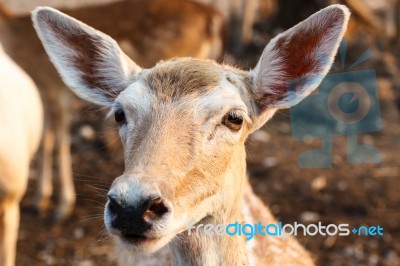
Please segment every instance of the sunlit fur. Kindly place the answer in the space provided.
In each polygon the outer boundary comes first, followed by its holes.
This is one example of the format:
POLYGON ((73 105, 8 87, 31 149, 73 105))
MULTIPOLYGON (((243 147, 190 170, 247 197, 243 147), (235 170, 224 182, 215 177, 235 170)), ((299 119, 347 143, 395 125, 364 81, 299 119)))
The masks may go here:
POLYGON ((0 132, 0 265, 12 266, 15 262, 16 246, 19 224, 19 203, 27 188, 30 161, 37 149, 41 137, 43 124, 43 113, 41 101, 36 87, 31 79, 5 54, 0 45, 0 123, 1 127, 0 132))
MULTIPOLYGON (((267 46, 255 69, 249 72, 210 61, 182 58, 161 62, 149 69, 132 68, 130 72, 121 67, 129 63, 110 38, 59 12, 49 8, 38 8, 33 12, 33 21, 46 50, 66 83, 80 96, 86 99, 112 108, 111 113, 121 108, 125 113, 126 123, 120 125, 120 135, 124 146, 125 160, 125 172, 114 181, 108 193, 133 206, 142 198, 154 194, 160 195, 169 208, 169 212, 153 224, 152 228, 144 233, 146 239, 136 242, 127 241, 111 223, 113 218, 107 204, 105 210, 105 225, 129 258, 139 253, 156 251, 168 244, 172 251, 176 265, 314 265, 310 255, 292 238, 288 237, 284 239, 267 236, 257 236, 254 240, 246 242, 243 236, 209 236, 192 234, 188 236, 188 223, 208 223, 217 224, 262 222, 267 224, 276 222, 269 210, 253 192, 246 175, 246 156, 244 143, 249 134, 265 123, 278 108, 288 107, 298 102, 316 88, 321 79, 313 83, 300 83, 293 94, 284 86, 290 79, 311 76, 324 76, 330 68, 330 60, 319 61, 315 51, 322 51, 329 60, 334 56, 347 24, 349 12, 345 6, 335 5, 324 9, 280 36, 267 46), (244 118, 240 130, 232 130, 223 123, 223 117, 232 112, 244 118), (117 79, 116 87, 120 92, 115 95, 115 88, 101 85, 107 80, 112 81, 117 79), (82 83, 88 76, 98 87, 82 83), (82 42, 92 50, 76 49, 82 42), (303 45, 299 51, 297 46, 299 37, 303 45), (296 58, 296 62, 290 62, 291 57, 296 58), (62 43, 69 49, 60 48, 62 43), (129 84, 121 87, 122 83, 129 84)), ((121 258, 121 265, 126 265, 121 258)))

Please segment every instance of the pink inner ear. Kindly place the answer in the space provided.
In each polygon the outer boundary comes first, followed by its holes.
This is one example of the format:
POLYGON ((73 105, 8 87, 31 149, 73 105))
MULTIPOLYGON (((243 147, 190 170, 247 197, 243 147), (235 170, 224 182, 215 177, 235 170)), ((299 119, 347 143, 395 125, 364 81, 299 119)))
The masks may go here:
MULTIPOLYGON (((261 100, 262 106, 269 105, 283 100, 287 95, 287 87, 289 82, 309 76, 324 74, 323 71, 332 52, 333 43, 337 41, 332 39, 333 35, 338 33, 344 19, 344 14, 342 10, 331 10, 331 13, 327 15, 316 23, 312 21, 304 23, 307 25, 300 25, 294 28, 287 33, 280 36, 272 50, 274 52, 283 59, 283 65, 280 70, 284 73, 285 78, 270 88, 275 93, 268 93, 263 96, 261 100)), ((301 90, 301 86, 296 86, 297 90, 301 90)))
POLYGON ((102 60, 101 55, 101 50, 106 48, 101 41, 97 40, 96 36, 92 36, 85 34, 64 34, 63 38, 68 42, 70 47, 77 53, 76 57, 71 58, 71 61, 74 65, 81 73, 81 79, 87 84, 89 88, 97 89, 101 89, 104 95, 108 98, 113 99, 117 96, 114 91, 110 88, 104 88, 104 86, 108 86, 104 79, 106 79, 99 70, 99 64, 102 60))
POLYGON ((70 58, 71 63, 81 72, 81 79, 87 84, 89 88, 97 89, 101 89, 103 93, 107 98, 112 99, 116 99, 115 91, 110 88, 104 88, 105 84, 108 84, 105 81, 105 77, 101 76, 101 71, 99 71, 99 64, 102 60, 101 55, 101 50, 105 48, 104 43, 98 40, 95 36, 91 36, 86 33, 82 31, 83 32, 69 32, 59 33, 60 38, 67 42, 69 47, 76 52, 76 56, 70 58))
POLYGON ((107 82, 105 82, 105 78, 99 70, 99 64, 102 60, 101 53, 106 48, 104 42, 100 41, 98 36, 89 34, 82 29, 75 25, 71 25, 58 22, 57 19, 50 16, 46 16, 41 18, 47 24, 47 28, 56 36, 56 39, 62 40, 65 46, 75 52, 67 59, 74 67, 78 69, 81 75, 80 77, 85 84, 90 85, 86 87, 98 90, 102 90, 104 96, 110 99, 115 99, 117 93, 111 88, 106 88, 103 86, 109 86, 107 82))

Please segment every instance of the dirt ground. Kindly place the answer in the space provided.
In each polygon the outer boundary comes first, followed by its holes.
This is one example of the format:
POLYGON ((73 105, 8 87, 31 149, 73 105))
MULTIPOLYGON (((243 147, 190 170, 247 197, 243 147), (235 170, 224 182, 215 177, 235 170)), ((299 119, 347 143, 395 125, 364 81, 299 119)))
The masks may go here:
MULTIPOLYGON (((333 139, 333 167, 325 169, 305 169, 299 167, 297 161, 300 153, 313 148, 319 148, 320 140, 298 141, 292 137, 289 111, 281 111, 265 126, 247 141, 249 175, 255 191, 272 210, 279 220, 285 223, 301 222, 306 223, 314 223, 320 221, 324 224, 348 223, 351 227, 379 225, 384 228, 384 236, 356 236, 352 235, 344 237, 298 236, 301 242, 316 259, 318 265, 380 265, 393 266, 400 265, 400 163, 399 159, 400 141, 400 116, 393 93, 392 78, 380 79, 380 73, 385 71, 375 58, 369 67, 381 69, 378 72, 382 126, 382 130, 372 134, 359 134, 359 143, 371 144, 378 148, 382 156, 382 162, 375 164, 351 164, 347 162, 346 136, 338 136, 333 139)), ((39 216, 29 211, 29 205, 33 197, 38 172, 33 162, 28 191, 22 203, 21 223, 18 244, 17 265, 77 265, 81 266, 104 265, 115 265, 115 257, 112 243, 104 229, 102 218, 103 207, 106 200, 106 192, 113 179, 122 173, 123 167, 120 154, 108 151, 102 139, 103 131, 101 125, 103 121, 103 113, 93 106, 74 99, 73 140, 72 149, 74 178, 78 196, 75 210, 71 218, 61 223, 52 222, 51 214, 39 216)), ((249 67, 254 65, 254 58, 261 53, 262 48, 255 44, 241 56, 239 63, 249 67)))

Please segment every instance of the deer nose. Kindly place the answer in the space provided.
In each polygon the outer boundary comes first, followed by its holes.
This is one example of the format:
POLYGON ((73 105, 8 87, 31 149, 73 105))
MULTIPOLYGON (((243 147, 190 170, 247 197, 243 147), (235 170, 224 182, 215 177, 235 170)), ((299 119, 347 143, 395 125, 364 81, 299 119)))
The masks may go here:
POLYGON ((158 221, 169 212, 169 209, 161 197, 157 196, 147 197, 132 205, 127 204, 120 199, 113 195, 108 195, 109 201, 108 207, 111 215, 113 216, 111 226, 115 229, 119 230, 123 236, 130 237, 139 236, 143 236, 144 233, 152 228, 153 224, 158 221))

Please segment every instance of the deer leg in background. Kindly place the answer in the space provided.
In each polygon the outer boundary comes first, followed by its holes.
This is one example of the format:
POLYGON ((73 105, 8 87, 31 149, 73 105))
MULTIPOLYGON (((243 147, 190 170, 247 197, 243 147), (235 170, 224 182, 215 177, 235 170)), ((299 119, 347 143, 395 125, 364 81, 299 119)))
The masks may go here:
POLYGON ((38 179, 36 192, 32 207, 36 211, 40 212, 44 212, 49 206, 50 200, 53 190, 52 184, 53 166, 53 157, 55 140, 54 131, 51 127, 47 121, 45 128, 42 140, 42 145, 40 157, 41 171, 38 179))
POLYGON ((70 130, 70 119, 69 112, 65 110, 59 113, 59 123, 56 129, 57 161, 58 159, 60 186, 59 203, 55 215, 55 219, 59 220, 65 218, 71 214, 76 198, 73 180, 72 169, 70 146, 71 145, 70 130))
POLYGON ((11 202, 3 203, 3 207, 1 211, 0 222, 1 223, 0 227, 1 233, 0 237, 1 239, 0 244, 1 242, 0 251, 0 259, 5 265, 9 266, 14 265, 16 254, 16 243, 18 236, 19 222, 20 218, 19 207, 19 202, 20 201, 16 200, 11 202))

